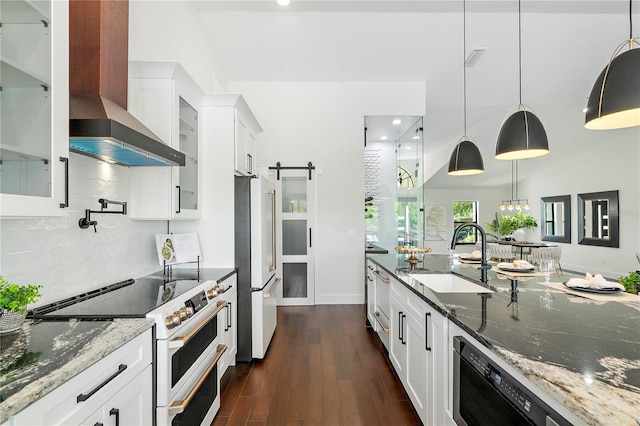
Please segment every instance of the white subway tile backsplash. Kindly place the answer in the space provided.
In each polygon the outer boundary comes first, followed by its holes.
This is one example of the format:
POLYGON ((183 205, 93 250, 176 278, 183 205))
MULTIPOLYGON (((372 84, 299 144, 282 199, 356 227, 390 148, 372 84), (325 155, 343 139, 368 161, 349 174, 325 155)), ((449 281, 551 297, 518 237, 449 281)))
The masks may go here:
MULTIPOLYGON (((92 228, 81 229, 77 223, 85 214, 85 209, 100 210, 98 199, 105 198, 116 201, 129 201, 129 168, 109 164, 71 153, 70 160, 70 205, 67 218, 53 219, 2 220, 0 224, 0 274, 10 281, 22 284, 43 284, 42 297, 37 305, 48 303, 129 278, 136 278, 161 269, 155 251, 155 233, 166 233, 167 221, 133 221, 127 216, 112 214, 92 214, 91 220, 98 220, 97 233, 92 228)), ((109 205, 108 210, 121 210, 121 205, 109 205)))

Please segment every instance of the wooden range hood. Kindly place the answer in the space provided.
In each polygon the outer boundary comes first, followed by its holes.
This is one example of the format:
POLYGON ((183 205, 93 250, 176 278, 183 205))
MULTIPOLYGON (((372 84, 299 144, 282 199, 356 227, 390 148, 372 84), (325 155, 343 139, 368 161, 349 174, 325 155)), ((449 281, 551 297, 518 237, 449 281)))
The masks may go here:
POLYGON ((69 149, 74 152, 125 166, 185 166, 185 155, 169 146, 127 111, 128 51, 129 0, 69 0, 69 87, 70 91, 69 110, 70 119, 69 130, 69 149))

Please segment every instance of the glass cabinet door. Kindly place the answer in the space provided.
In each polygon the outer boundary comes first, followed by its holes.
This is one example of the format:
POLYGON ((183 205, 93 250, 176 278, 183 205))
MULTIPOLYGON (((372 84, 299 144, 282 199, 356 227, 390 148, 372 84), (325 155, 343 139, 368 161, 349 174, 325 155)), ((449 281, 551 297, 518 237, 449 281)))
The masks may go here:
POLYGON ((179 211, 184 209, 189 210, 198 210, 198 111, 180 97, 179 102, 179 151, 185 154, 185 166, 179 168, 179 211))
POLYGON ((52 189, 51 74, 51 3, 43 1, 32 2, 9 0, 0 2, 0 17, 2 24, 0 31, 0 87, 0 193, 42 197, 51 197, 52 189))
POLYGON ((5 218, 32 217, 55 217, 66 216, 68 209, 68 101, 69 97, 68 24, 69 19, 68 2, 43 0, 0 0, 0 217, 5 218), (56 53, 52 55, 52 46, 56 46, 56 53))

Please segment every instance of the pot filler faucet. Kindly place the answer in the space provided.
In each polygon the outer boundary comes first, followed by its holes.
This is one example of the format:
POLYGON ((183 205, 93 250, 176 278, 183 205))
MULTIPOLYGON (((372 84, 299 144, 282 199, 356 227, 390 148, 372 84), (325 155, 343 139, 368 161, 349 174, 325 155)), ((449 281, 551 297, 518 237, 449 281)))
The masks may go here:
POLYGON ((482 254, 481 261, 481 266, 477 269, 480 269, 481 275, 481 280, 484 284, 488 282, 487 270, 492 268, 487 262, 486 247, 486 236, 485 232, 483 228, 477 224, 473 222, 468 222, 460 225, 454 231, 452 240, 451 245, 451 250, 455 249, 457 241, 457 237, 459 233, 462 228, 471 227, 476 228, 480 232, 482 237, 481 244, 481 250, 482 254))

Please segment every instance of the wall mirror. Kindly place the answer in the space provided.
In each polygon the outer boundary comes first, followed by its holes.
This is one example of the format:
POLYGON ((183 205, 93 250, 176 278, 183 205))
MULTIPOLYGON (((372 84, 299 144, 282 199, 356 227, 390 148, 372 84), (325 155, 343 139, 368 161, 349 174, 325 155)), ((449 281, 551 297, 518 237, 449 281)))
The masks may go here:
POLYGON ((571 243, 571 206, 570 195, 561 196, 543 197, 541 199, 542 210, 541 215, 542 221, 541 232, 543 241, 547 241, 571 243))
POLYGON ((619 247, 618 195, 618 190, 610 191, 578 194, 578 244, 591 245, 610 247, 619 247))

